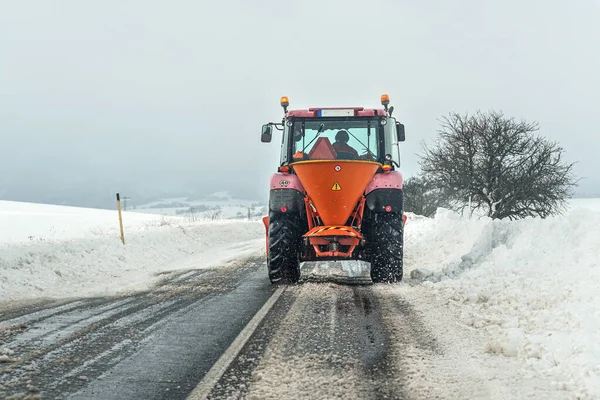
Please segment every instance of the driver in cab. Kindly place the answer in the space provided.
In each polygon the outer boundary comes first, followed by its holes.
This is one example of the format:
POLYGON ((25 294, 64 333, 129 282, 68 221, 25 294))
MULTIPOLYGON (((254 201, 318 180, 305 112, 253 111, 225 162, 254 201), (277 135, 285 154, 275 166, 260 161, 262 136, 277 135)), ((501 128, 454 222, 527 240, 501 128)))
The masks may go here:
MULTIPOLYGON (((333 146, 337 153, 341 152, 350 155, 355 159, 359 159, 359 155, 357 151, 349 145, 348 146, 349 136, 348 132, 344 130, 341 130, 336 133, 335 137, 335 141, 332 146, 333 146)), ((340 158, 340 154, 338 154, 338 158, 340 158)))

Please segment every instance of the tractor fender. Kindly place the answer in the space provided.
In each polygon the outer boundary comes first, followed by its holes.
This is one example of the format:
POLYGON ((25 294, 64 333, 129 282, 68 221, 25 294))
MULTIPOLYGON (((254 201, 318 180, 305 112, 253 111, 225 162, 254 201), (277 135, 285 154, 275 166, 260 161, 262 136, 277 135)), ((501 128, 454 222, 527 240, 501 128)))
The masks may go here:
POLYGON ((402 213, 403 207, 403 190, 394 188, 385 188, 381 189, 375 189, 366 195, 366 207, 370 210, 377 213, 388 213, 386 212, 402 213), (385 209, 388 206, 392 207, 389 211, 385 209))
POLYGON ((375 174, 373 178, 366 188, 364 193, 367 195, 373 191, 379 189, 403 189, 403 177, 401 173, 397 171, 388 171, 390 172, 379 173, 375 174))
POLYGON ((271 176, 270 183, 270 189, 271 191, 280 189, 284 190, 286 189, 291 190, 295 190, 301 192, 302 194, 306 194, 306 192, 298 177, 296 175, 287 173, 276 173, 271 176))

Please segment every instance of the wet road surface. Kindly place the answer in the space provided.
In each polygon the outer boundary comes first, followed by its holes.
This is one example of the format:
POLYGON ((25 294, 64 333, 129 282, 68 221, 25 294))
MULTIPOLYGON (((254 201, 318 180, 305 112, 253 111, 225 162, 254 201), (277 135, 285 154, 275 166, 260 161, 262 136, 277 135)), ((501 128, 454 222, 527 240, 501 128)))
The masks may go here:
POLYGON ((0 347, 10 351, 9 359, 0 364, 0 397, 20 394, 39 395, 44 399, 72 398, 83 399, 183 399, 197 384, 231 342, 274 291, 265 275, 263 260, 209 270, 192 271, 171 279, 151 291, 122 298, 76 300, 56 307, 42 305, 31 311, 22 309, 11 313, 4 313, 0 318, 0 347))

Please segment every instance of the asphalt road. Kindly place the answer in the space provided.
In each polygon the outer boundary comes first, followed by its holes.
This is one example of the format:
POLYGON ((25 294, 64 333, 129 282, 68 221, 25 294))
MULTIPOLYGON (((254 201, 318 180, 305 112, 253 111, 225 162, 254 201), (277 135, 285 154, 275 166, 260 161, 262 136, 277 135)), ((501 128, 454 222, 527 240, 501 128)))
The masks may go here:
MULTIPOLYGON (((263 259, 242 261, 216 269, 181 272, 178 276, 169 275, 162 284, 150 291, 125 297, 81 299, 60 302, 47 302, 0 313, 0 348, 8 349, 0 366, 0 397, 56 399, 139 399, 254 398, 405 398, 401 376, 390 355, 390 333, 381 310, 407 315, 407 324, 418 326, 418 320, 411 319, 409 306, 401 301, 388 302, 384 308, 376 286, 312 282, 286 287, 272 287, 268 280, 263 259)), ((405 335, 416 333, 407 329, 405 335)))

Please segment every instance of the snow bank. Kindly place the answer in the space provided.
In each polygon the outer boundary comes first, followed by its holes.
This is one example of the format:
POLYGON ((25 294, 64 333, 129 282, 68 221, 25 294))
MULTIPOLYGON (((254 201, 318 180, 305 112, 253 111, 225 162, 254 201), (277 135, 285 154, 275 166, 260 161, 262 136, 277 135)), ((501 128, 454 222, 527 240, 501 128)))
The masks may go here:
MULTIPOLYGON (((134 290, 143 290, 159 280, 162 273, 170 271, 202 268, 221 264, 235 258, 264 253, 264 227, 261 221, 249 221, 190 222, 180 218, 165 219, 159 216, 126 214, 126 246, 121 245, 117 227, 109 227, 102 218, 103 210, 76 209, 50 206, 26 205, 20 211, 18 202, 9 213, 4 206, 0 219, 4 243, 0 243, 0 303, 11 301, 48 297, 53 298, 108 295, 134 290), (55 226, 54 236, 43 236, 49 226, 55 226)), ((115 213, 110 213, 110 222, 114 223, 115 213)))
POLYGON ((493 221, 487 218, 465 219, 443 209, 432 219, 410 215, 406 227, 406 269, 414 281, 419 281, 450 300, 464 306, 461 322, 473 328, 485 331, 490 339, 485 351, 500 356, 517 358, 522 364, 523 374, 533 376, 541 372, 554 378, 556 390, 567 390, 579 398, 598 398, 600 394, 600 299, 598 295, 600 284, 600 212, 594 212, 588 207, 572 207, 567 215, 545 219, 528 219, 517 221, 493 221))

